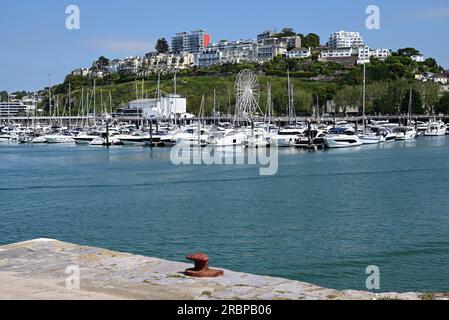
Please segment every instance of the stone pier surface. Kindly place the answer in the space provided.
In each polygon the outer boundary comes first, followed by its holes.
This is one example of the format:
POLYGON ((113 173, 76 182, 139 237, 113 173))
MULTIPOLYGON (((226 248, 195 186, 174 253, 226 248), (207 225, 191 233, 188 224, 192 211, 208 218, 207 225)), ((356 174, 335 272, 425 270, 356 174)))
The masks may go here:
MULTIPOLYGON (((247 274, 224 270, 224 276, 219 278, 201 279, 186 277, 182 272, 193 265, 187 263, 175 262, 107 250, 93 247, 81 246, 50 239, 36 239, 36 240, 0 246, 0 299, 85 299, 89 300, 108 299, 206 300, 211 299, 268 300, 350 300, 401 299, 408 300, 423 299, 424 295, 417 293, 387 293, 379 294, 357 291, 340 291, 323 288, 310 284, 285 279, 247 274), (79 267, 79 289, 76 288, 76 271, 79 267)), ((447 295, 432 295, 432 298, 445 299, 447 295)))

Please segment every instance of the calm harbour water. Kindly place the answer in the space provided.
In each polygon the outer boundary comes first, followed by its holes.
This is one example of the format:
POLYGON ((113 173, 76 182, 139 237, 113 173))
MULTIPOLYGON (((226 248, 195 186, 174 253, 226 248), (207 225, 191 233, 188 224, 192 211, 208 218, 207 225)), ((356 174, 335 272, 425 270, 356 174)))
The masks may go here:
POLYGON ((55 238, 59 240, 181 261, 187 253, 201 251, 209 254, 212 265, 245 272, 290 278, 338 289, 365 289, 365 267, 376 264, 381 270, 381 291, 449 291, 449 137, 420 138, 415 141, 311 153, 293 150, 281 151, 278 175, 262 178, 256 166, 173 166, 169 160, 170 149, 158 149, 118 147, 109 149, 92 147, 44 145, 40 146, 0 145, 0 243, 4 244, 41 237, 55 238))

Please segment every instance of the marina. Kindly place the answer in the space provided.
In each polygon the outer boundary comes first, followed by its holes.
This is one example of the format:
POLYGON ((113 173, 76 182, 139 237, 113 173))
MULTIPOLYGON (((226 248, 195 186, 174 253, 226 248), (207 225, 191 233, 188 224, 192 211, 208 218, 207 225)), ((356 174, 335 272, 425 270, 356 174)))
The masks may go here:
MULTIPOLYGON (((441 0, 411 3, 380 0, 373 5, 362 1, 284 1, 274 6, 259 0, 212 3, 128 1, 111 4, 81 0, 69 5, 45 0, 35 2, 6 1, 2 7, 3 37, 7 50, 0 50, 3 71, 0 80, 0 300, 114 300, 110 308, 102 301, 97 309, 104 318, 106 310, 128 318, 132 313, 163 314, 163 318, 229 319, 238 318, 288 319, 290 314, 303 315, 312 299, 344 304, 346 300, 378 301, 383 300, 449 300, 449 62, 447 36, 449 7, 441 0), (120 300, 146 300, 141 313, 133 302, 128 309, 120 300)), ((330 309, 312 305, 310 311, 317 315, 330 309)), ((85 307, 75 309, 81 317, 87 315, 85 307)), ((341 305, 346 318, 351 308, 341 305)), ((44 304, 43 313, 51 312, 51 306, 44 304)), ((386 314, 376 306, 379 316, 386 314)))
POLYGON ((109 148, 70 144, 27 144, 1 143, 0 148, 0 173, 2 177, 0 218, 2 227, 0 242, 5 244, 42 237, 179 261, 189 252, 203 251, 212 256, 216 265, 237 271, 304 281, 328 288, 365 290, 365 267, 374 264, 381 268, 381 292, 449 291, 447 235, 449 219, 446 213, 449 172, 449 137, 441 136, 339 149, 311 152, 295 148, 279 148, 279 171, 275 176, 261 177, 253 165, 174 166, 170 161, 170 148, 152 148, 113 146, 109 148))

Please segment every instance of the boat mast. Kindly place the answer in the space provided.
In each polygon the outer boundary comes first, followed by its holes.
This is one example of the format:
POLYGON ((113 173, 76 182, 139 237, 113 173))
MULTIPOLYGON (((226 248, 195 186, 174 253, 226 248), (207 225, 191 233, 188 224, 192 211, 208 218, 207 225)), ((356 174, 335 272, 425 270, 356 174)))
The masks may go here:
POLYGON ((176 96, 177 92, 177 71, 175 71, 174 76, 174 93, 176 96))
POLYGON ((158 129, 158 127, 159 117, 161 113, 161 98, 160 83, 160 79, 161 71, 158 72, 157 89, 156 93, 157 95, 156 99, 157 98, 156 102, 157 106, 156 123, 157 131, 158 129))
POLYGON ((70 131, 71 127, 71 84, 69 83, 68 100, 68 111, 69 115, 68 113, 69 118, 68 123, 68 128, 70 131))
POLYGON ((214 89, 213 94, 214 92, 213 97, 213 122, 215 126, 216 123, 216 89, 214 89))
POLYGON ((228 87, 228 111, 229 119, 231 119, 232 110, 231 101, 231 93, 229 85, 228 87))
POLYGON ((363 131, 365 134, 366 128, 365 114, 366 102, 366 63, 363 63, 363 99, 362 106, 363 112, 362 117, 363 117, 362 121, 363 127, 363 131))
POLYGON ((94 126, 96 126, 96 80, 94 77, 93 90, 93 110, 94 122, 94 126))
POLYGON ((288 107, 287 111, 288 119, 288 123, 290 126, 291 122, 291 117, 290 119, 291 113, 291 85, 290 80, 289 69, 287 70, 288 86, 288 107))
MULTIPOLYGON (((78 110, 78 117, 79 117, 81 113, 81 116, 83 116, 84 110, 84 88, 82 85, 81 96, 81 100, 80 98, 81 106, 81 110, 78 110)), ((81 126, 84 126, 84 124, 82 119, 80 119, 81 126)))
POLYGON ((412 91, 412 87, 410 87, 409 99, 408 114, 407 126, 409 126, 411 122, 412 103, 412 97, 413 99, 412 94, 413 94, 412 91))
POLYGON ((144 98, 144 90, 145 92, 144 88, 145 82, 144 78, 142 78, 142 88, 141 97, 142 101, 141 104, 140 123, 141 127, 143 127, 144 121, 143 113, 144 101, 143 102, 144 98))
POLYGON ((50 129, 52 125, 52 101, 51 84, 51 75, 49 72, 48 76, 49 82, 49 116, 50 116, 49 121, 50 129))
POLYGON ((8 91, 7 99, 8 107, 7 111, 8 109, 8 114, 7 118, 8 128, 10 124, 10 94, 8 91))
POLYGON ((113 92, 109 91, 109 97, 110 111, 111 116, 113 112, 112 105, 112 93, 113 92))
POLYGON ((269 129, 270 129, 272 113, 271 111, 272 107, 272 103, 271 88, 271 84, 269 83, 267 83, 267 90, 268 94, 267 101, 267 109, 268 123, 269 129))
POLYGON ((37 106, 36 93, 34 90, 33 95, 34 106, 33 115, 32 125, 33 127, 33 132, 35 135, 36 129, 36 112, 37 106))

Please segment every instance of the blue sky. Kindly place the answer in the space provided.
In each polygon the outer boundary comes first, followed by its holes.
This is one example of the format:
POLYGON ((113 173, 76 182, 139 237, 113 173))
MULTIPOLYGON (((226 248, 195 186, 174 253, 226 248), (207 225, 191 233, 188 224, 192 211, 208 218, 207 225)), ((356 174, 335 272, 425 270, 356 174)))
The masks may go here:
POLYGON ((112 1, 100 0, 2 0, 0 11, 0 90, 37 90, 48 84, 48 73, 52 73, 52 83, 62 82, 65 75, 75 68, 90 66, 93 60, 102 55, 112 58, 120 58, 130 55, 138 55, 153 50, 155 41, 162 36, 169 38, 176 32, 202 28, 212 34, 213 42, 222 39, 235 40, 243 38, 255 38, 257 34, 267 29, 290 27, 301 33, 315 32, 320 35, 324 44, 330 33, 340 30, 361 32, 367 44, 374 48, 398 48, 408 46, 416 47, 426 56, 435 57, 445 68, 449 68, 449 1, 445 0, 367 0, 317 0, 313 1, 291 0, 276 1, 228 0, 220 2, 207 0, 180 1, 116 0, 112 1), (373 4, 379 6, 381 11, 381 30, 369 30, 365 28, 365 7, 373 4), (78 5, 81 11, 81 29, 68 31, 65 27, 66 7, 73 4, 78 5))

